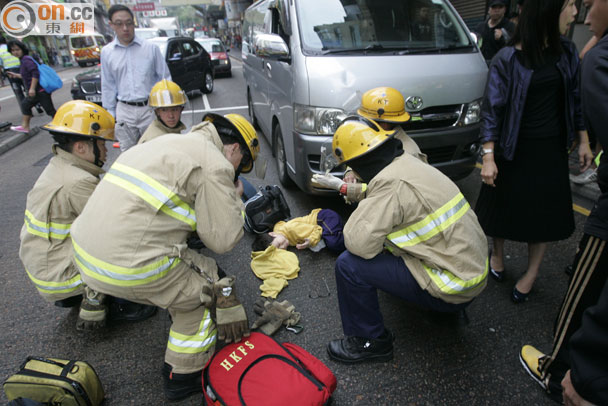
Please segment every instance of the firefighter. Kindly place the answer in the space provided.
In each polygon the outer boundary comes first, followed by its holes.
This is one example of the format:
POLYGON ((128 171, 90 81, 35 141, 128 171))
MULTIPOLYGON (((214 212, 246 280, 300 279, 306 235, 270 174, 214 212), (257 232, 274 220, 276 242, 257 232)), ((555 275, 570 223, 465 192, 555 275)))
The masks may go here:
POLYGON ((187 101, 185 93, 177 84, 164 78, 155 84, 151 91, 148 104, 154 109, 156 118, 146 130, 138 142, 140 144, 151 140, 159 136, 170 133, 178 134, 187 127, 181 121, 181 114, 187 101))
MULTIPOLYGON (((72 251, 70 228, 73 222, 81 213, 90 196, 99 182, 107 151, 105 142, 114 140, 114 119, 104 108, 86 101, 74 100, 66 103, 59 108, 52 121, 42 128, 49 131, 56 143, 52 148, 54 155, 27 196, 25 222, 21 232, 20 257, 27 273, 43 298, 61 307, 75 307, 82 303, 77 324, 77 329, 87 329, 92 326, 101 326, 105 322, 106 312, 94 306, 98 293, 85 287, 78 271, 71 263, 72 251), (82 293, 86 293, 83 301, 82 293)), ((154 309, 122 303, 113 307, 115 318, 120 319, 137 320, 151 316, 154 309)))
POLYGON ((395 132, 385 131, 373 121, 353 115, 341 124, 334 135, 332 149, 339 163, 350 165, 368 186, 367 194, 345 224, 344 235, 347 250, 339 256, 335 268, 339 305, 345 338, 331 341, 327 347, 329 355, 334 360, 348 363, 391 360, 393 353, 393 336, 384 326, 378 303, 377 288, 386 291, 405 300, 438 312, 455 313, 465 308, 485 288, 488 271, 488 252, 486 238, 470 206, 455 184, 435 168, 404 152, 401 141, 395 138, 395 132))
MULTIPOLYGON (((394 137, 402 142, 403 150, 423 162, 428 164, 427 157, 420 149, 414 140, 406 134, 401 125, 410 121, 411 117, 405 109, 405 101, 403 95, 396 89, 384 86, 369 90, 363 94, 357 114, 374 121, 383 129, 395 133, 394 137)), ((344 196, 347 203, 357 202, 364 198, 368 188, 351 168, 347 168, 343 177, 344 182, 332 175, 318 175, 314 177, 313 185, 318 185, 339 191, 344 196)))
POLYGON ((162 372, 166 397, 173 402, 202 390, 201 375, 202 369, 213 353, 217 339, 232 342, 249 335, 246 313, 236 297, 233 277, 227 277, 219 269, 214 259, 206 257, 187 247, 187 237, 195 230, 207 249, 219 254, 230 251, 243 235, 243 204, 239 199, 243 189, 237 175, 251 171, 259 151, 259 142, 253 127, 245 118, 237 114, 218 115, 210 113, 189 133, 162 137, 123 152, 109 170, 91 197, 85 209, 71 229, 75 261, 86 284, 99 291, 137 302, 167 308, 172 319, 162 372))

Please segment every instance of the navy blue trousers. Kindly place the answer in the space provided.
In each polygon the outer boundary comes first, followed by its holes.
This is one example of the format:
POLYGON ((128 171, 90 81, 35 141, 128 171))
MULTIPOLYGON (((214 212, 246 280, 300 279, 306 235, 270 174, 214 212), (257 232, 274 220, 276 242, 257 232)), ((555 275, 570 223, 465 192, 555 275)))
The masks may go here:
POLYGON ((348 251, 344 251, 338 258, 335 267, 336 282, 343 329, 345 336, 355 336, 367 338, 376 338, 382 335, 385 330, 377 296, 377 288, 407 301, 437 312, 456 312, 466 307, 471 302, 460 304, 451 304, 434 297, 420 287, 401 258, 388 253, 382 253, 373 258, 368 260, 352 254, 348 251))

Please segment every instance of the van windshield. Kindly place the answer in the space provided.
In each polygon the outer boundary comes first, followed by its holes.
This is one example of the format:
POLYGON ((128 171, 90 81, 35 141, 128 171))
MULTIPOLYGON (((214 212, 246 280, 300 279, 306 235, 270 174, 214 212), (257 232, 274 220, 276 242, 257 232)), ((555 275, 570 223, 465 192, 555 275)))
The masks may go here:
POLYGON ((82 48, 93 47, 95 44, 94 40, 92 36, 86 36, 82 37, 71 37, 71 47, 75 49, 78 48, 82 48))
POLYGON ((297 2, 299 22, 304 51, 320 54, 373 52, 378 53, 398 53, 450 52, 461 49, 467 49, 471 51, 475 49, 466 31, 445 0, 308 0, 297 2))

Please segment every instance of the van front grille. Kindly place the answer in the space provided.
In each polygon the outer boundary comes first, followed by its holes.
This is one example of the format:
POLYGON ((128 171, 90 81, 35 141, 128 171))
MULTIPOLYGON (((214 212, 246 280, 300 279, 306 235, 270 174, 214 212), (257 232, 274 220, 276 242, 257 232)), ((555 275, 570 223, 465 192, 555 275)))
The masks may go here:
POLYGON ((422 152, 426 154, 428 159, 428 164, 433 164, 450 161, 453 159, 456 150, 456 146, 442 146, 444 147, 431 148, 423 149, 422 152))
POLYGON ((424 109, 416 113, 411 113, 411 120, 401 125, 406 132, 440 128, 453 126, 457 124, 463 107, 462 105, 447 105, 443 106, 435 106, 424 109))

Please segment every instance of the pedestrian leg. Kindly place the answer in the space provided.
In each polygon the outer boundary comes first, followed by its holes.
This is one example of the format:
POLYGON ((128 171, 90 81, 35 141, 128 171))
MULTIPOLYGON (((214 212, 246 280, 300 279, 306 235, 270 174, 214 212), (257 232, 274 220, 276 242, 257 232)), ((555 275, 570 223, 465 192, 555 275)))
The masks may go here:
POLYGON ((547 248, 547 243, 528 243, 528 268, 525 274, 519 280, 516 284, 515 287, 520 293, 525 294, 529 293, 537 277, 541 263, 547 248))
POLYGON ((551 354, 541 360, 539 366, 539 371, 549 393, 561 397, 561 381, 570 366, 568 350, 568 343, 573 334, 580 328, 584 311, 598 302, 602 289, 608 278, 608 251, 605 240, 585 234, 580 241, 574 264, 574 272, 566 295, 563 300, 555 325, 553 347, 551 354))

